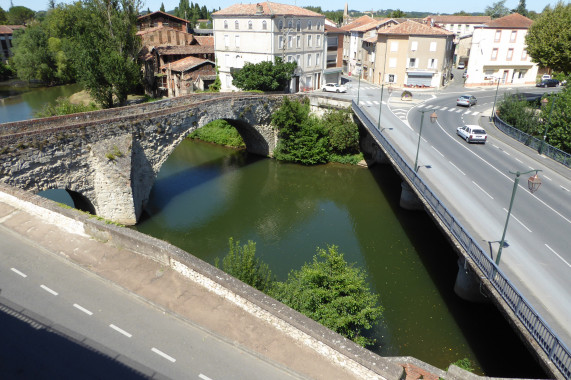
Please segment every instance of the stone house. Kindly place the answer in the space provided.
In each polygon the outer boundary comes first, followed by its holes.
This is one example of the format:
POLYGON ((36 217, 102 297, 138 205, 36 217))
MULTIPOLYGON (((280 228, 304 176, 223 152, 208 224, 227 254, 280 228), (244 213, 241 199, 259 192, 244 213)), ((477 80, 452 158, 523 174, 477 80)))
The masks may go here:
POLYGON ((166 90, 168 97, 175 97, 192 93, 198 90, 207 90, 209 85, 213 83, 216 77, 215 64, 213 61, 190 56, 161 66, 161 80, 160 87, 166 90))
POLYGON ((234 91, 238 90, 232 83, 232 73, 243 67, 246 62, 257 63, 264 61, 273 61, 277 56, 288 62, 297 62, 298 66, 290 84, 289 92, 306 91, 320 88, 323 71, 325 65, 324 48, 325 44, 324 25, 325 17, 315 12, 295 6, 270 2, 263 2, 255 4, 235 4, 212 14, 214 37, 214 47, 221 83, 221 91, 234 91))
MULTIPOLYGON (((353 29, 376 21, 375 19, 367 15, 364 15, 340 27, 340 29, 345 31, 343 46, 343 71, 351 75, 356 65, 357 55, 357 51, 359 50, 360 42, 358 39, 358 33, 352 36, 351 31, 353 29)), ((344 15, 344 21, 348 20, 344 15)))
POLYGON ((448 15, 429 15, 423 21, 427 23, 432 23, 454 33, 456 36, 454 41, 456 45, 455 53, 453 58, 454 64, 463 63, 468 66, 469 53, 471 41, 471 37, 475 28, 491 21, 491 16, 470 16, 448 15))
POLYGON ((410 20, 408 20, 400 24, 378 31, 376 47, 375 74, 373 78, 373 83, 380 84, 390 84, 400 87, 427 87, 440 88, 449 78, 454 50, 454 34, 441 28, 410 20))
POLYGON ((342 72, 343 43, 345 31, 333 26, 329 25, 326 19, 325 30, 325 50, 324 55, 326 58, 326 66, 323 72, 323 77, 322 84, 327 83, 340 83, 342 72))
POLYGON ((538 70, 537 64, 533 63, 526 49, 525 37, 529 28, 534 21, 517 13, 513 14, 493 20, 475 29, 473 35, 469 58, 469 63, 465 85, 468 86, 496 85, 498 80, 501 85, 520 84, 535 84, 538 70))
POLYGON ((11 50, 13 46, 12 44, 13 32, 19 29, 25 28, 25 25, 0 25, 0 58, 5 64, 12 55, 12 51, 11 50))
MULTIPOLYGON (((182 91, 175 91, 171 81, 167 81, 165 71, 169 64, 178 62, 188 57, 193 57, 214 62, 214 45, 212 36, 195 36, 187 31, 189 22, 162 12, 155 12, 150 14, 139 17, 137 24, 138 30, 137 34, 141 39, 142 47, 139 57, 143 63, 142 71, 144 79, 143 81, 146 93, 153 96, 177 96, 182 91)), ((194 91, 198 87, 189 85, 185 90, 194 91)))

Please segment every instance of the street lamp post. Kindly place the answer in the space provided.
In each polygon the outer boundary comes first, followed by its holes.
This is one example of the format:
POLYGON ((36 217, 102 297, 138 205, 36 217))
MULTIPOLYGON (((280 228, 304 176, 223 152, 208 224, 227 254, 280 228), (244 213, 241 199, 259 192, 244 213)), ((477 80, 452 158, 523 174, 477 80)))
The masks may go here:
POLYGON ((384 88, 384 83, 385 82, 381 83, 381 94, 379 110, 378 126, 377 126, 380 131, 381 114, 382 112, 382 104, 384 88))
POLYGON ((359 106, 359 102, 360 88, 361 71, 359 68, 358 73, 359 77, 358 78, 358 93, 357 102, 357 106, 359 106))
MULTIPOLYGON (((417 147, 416 157, 414 165, 414 168, 415 172, 418 172, 418 160, 420 143, 423 124, 424 114, 425 112, 429 112, 431 110, 420 110, 421 114, 421 120, 419 133, 419 137, 417 147)), ((432 110, 432 114, 430 115, 430 119, 431 123, 435 123, 437 119, 437 115, 434 110, 432 110)))
MULTIPOLYGON (((554 104, 555 104, 556 98, 554 97, 553 101, 552 101, 548 118, 542 141, 538 150, 539 155, 540 153, 541 155, 544 147, 549 126, 554 104)), ((544 107, 549 101, 547 98, 543 98, 541 102, 544 107)))
POLYGON ((497 81, 497 86, 495 95, 494 102, 492 110, 491 118, 492 120, 493 121, 495 113, 495 107, 497 98, 498 90, 499 90, 500 78, 498 78, 500 77, 496 78, 498 82, 497 81))
POLYGON ((535 175, 530 177, 528 180, 528 187, 531 193, 537 191, 541 184, 541 181, 537 174, 540 170, 534 170, 536 169, 521 173, 518 171, 514 173, 510 171, 510 173, 516 175, 514 182, 514 186, 512 192, 509 208, 503 232, 495 263, 499 266, 503 246, 504 246, 506 232, 511 213, 512 207, 514 202, 516 191, 517 190, 520 177, 520 175, 524 174, 528 174, 535 171, 535 175))

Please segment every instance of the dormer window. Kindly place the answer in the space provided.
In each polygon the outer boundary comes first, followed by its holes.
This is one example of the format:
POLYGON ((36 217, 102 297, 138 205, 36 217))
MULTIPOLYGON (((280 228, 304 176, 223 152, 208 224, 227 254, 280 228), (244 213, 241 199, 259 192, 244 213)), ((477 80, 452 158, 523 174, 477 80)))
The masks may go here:
POLYGON ((248 23, 248 29, 251 30, 253 29, 253 25, 251 20, 249 20, 248 23))
POLYGON ((267 22, 264 20, 262 23, 262 28, 263 30, 267 30, 267 22))
POLYGON ((237 19, 235 22, 235 29, 239 29, 239 22, 237 19))
POLYGON ((228 21, 226 20, 224 20, 224 29, 228 29, 228 21))

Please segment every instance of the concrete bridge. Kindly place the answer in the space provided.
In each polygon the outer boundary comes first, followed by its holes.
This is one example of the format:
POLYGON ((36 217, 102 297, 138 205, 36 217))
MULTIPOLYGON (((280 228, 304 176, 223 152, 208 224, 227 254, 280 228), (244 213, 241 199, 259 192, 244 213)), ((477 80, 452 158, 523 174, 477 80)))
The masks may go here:
POLYGON ((245 142, 248 152, 271 157, 277 142, 277 131, 270 126, 272 112, 280 105, 284 95, 241 94, 227 95, 202 94, 108 110, 10 123, 0 125, 0 181, 35 193, 46 189, 65 189, 71 196, 77 208, 93 213, 106 219, 127 225, 135 224, 143 211, 156 177, 162 165, 176 147, 188 134, 214 120, 223 119, 235 127, 245 142))

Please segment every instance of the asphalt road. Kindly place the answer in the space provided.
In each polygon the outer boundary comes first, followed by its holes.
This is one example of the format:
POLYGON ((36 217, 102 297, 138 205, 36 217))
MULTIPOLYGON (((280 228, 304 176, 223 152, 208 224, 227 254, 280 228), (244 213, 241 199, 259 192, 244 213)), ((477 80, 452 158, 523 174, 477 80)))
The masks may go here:
MULTIPOLYGON (((417 149, 421 110, 425 110, 418 163, 420 175, 486 251, 495 260, 507 215, 515 177, 511 172, 541 169, 542 186, 532 195, 527 188, 527 179, 531 174, 521 176, 506 234, 507 245, 503 249, 500 266, 510 279, 567 345, 571 346, 571 212, 571 171, 559 164, 548 164, 549 159, 529 150, 521 144, 512 142, 492 127, 487 128, 489 136, 487 144, 469 144, 456 135, 456 128, 464 124, 488 126, 497 88, 481 89, 465 89, 461 81, 455 81, 452 85, 440 92, 415 92, 413 103, 400 102, 400 89, 392 94, 389 105, 385 105, 389 93, 384 89, 381 127, 385 136, 399 147, 404 156, 413 167, 417 149), (462 93, 477 96, 478 104, 469 108, 456 106, 456 97, 462 93), (434 109, 439 117, 434 125, 430 123, 429 116, 434 109)), ((379 119, 380 87, 361 83, 359 90, 359 103, 375 122, 379 119)), ((500 88, 497 99, 501 99, 505 91, 543 93, 546 89, 526 88, 500 88)), ((354 81, 349 84, 349 92, 343 97, 356 99, 358 86, 354 81)), ((456 78, 461 78, 461 71, 457 70, 456 78)))
POLYGON ((6 364, 0 364, 0 378, 67 378, 100 378, 105 377, 130 378, 143 377, 183 379, 297 379, 293 374, 246 351, 174 315, 157 308, 138 297, 55 255, 22 240, 0 225, 0 286, 2 297, 24 309, 24 314, 31 312, 56 331, 61 331, 72 337, 74 342, 65 339, 42 328, 43 334, 38 334, 36 323, 28 324, 35 329, 26 328, 4 308, 0 307, 0 330, 2 359, 6 364), (31 360, 29 356, 33 350, 41 360, 31 360), (85 364, 80 366, 69 358, 80 360, 85 364))

